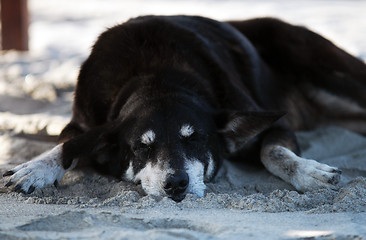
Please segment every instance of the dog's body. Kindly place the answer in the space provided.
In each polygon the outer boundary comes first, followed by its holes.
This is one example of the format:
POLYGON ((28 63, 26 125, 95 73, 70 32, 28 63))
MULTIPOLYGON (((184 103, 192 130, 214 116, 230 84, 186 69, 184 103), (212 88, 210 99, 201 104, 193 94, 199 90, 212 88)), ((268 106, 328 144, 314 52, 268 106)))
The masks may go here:
POLYGON ((147 194, 166 195, 177 201, 182 200, 187 193, 204 195, 205 183, 213 178, 225 158, 243 161, 260 160, 270 172, 288 182, 301 192, 322 187, 333 188, 339 181, 340 171, 332 167, 299 157, 299 150, 293 131, 310 129, 329 124, 339 125, 364 134, 366 130, 366 67, 364 63, 341 50, 325 39, 306 29, 268 18, 224 23, 200 17, 180 16, 147 16, 134 19, 106 31, 99 38, 81 69, 76 90, 72 119, 59 136, 60 143, 51 151, 6 173, 5 176, 12 175, 7 186, 16 185, 15 190, 29 192, 60 180, 65 172, 77 165, 91 165, 106 174, 140 183, 147 194))

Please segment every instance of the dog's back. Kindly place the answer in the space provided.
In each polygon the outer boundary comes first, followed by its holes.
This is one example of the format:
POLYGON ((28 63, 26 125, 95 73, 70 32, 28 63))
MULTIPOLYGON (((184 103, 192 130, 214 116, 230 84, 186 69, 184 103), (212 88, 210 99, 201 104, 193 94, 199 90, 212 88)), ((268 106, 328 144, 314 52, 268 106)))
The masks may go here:
POLYGON ((256 93, 267 109, 283 109, 289 113, 284 119, 292 130, 304 130, 326 125, 338 125, 366 135, 366 68, 363 62, 340 49, 331 42, 317 34, 303 27, 291 25, 274 18, 263 18, 244 21, 228 22, 249 39, 256 49, 261 58, 271 70, 274 82, 278 87, 267 88, 262 85, 257 85, 256 93))

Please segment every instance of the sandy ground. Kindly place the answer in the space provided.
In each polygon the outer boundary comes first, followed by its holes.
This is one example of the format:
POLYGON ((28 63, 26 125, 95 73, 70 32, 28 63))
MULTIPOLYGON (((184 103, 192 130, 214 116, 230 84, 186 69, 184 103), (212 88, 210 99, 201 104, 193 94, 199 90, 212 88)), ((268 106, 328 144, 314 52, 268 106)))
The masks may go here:
MULTIPOLYGON (((67 173, 58 188, 51 186, 28 195, 13 193, 4 187, 6 179, 0 177, 0 239, 184 239, 366 239, 366 138, 338 127, 330 127, 309 132, 297 133, 305 157, 339 167, 343 170, 342 181, 337 191, 323 189, 305 193, 296 192, 292 187, 262 169, 227 163, 213 183, 209 183, 206 195, 202 198, 190 195, 179 204, 169 199, 145 196, 139 186, 104 177, 87 171, 74 171, 67 173)), ((18 164, 28 160, 53 146, 53 142, 46 142, 22 137, 22 133, 36 134, 40 136, 57 134, 68 121, 71 115, 72 92, 80 63, 84 60, 93 41, 104 28, 140 14, 198 14, 221 19, 235 19, 270 15, 308 26, 336 41, 343 48, 364 59, 366 55, 366 19, 363 15, 366 11, 366 2, 360 1, 256 1, 136 1, 132 2, 111 0, 105 1, 77 1, 78 9, 83 9, 82 15, 75 6, 75 1, 31 0, 32 22, 30 29, 31 37, 31 51, 27 53, 2 52, 0 56, 0 174, 18 164)))

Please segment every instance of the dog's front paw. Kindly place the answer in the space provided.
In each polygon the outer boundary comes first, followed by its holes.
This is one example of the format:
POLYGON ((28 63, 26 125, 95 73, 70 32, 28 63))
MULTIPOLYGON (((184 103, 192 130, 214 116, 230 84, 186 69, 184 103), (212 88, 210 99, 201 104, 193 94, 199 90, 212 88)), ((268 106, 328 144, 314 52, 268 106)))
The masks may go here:
POLYGON ((316 161, 302 158, 299 157, 296 162, 297 162, 297 168, 295 173, 292 179, 292 185, 298 190, 303 192, 307 191, 314 190, 321 188, 326 188, 335 190, 338 189, 337 184, 339 183, 342 171, 336 168, 320 163, 316 161))
POLYGON ((6 177, 10 176, 9 182, 4 186, 9 187, 13 187, 13 191, 26 193, 32 193, 35 189, 44 187, 51 184, 57 184, 61 179, 66 172, 60 163, 61 148, 57 146, 50 151, 45 153, 30 161, 20 165, 11 170, 6 172, 3 176, 6 177))

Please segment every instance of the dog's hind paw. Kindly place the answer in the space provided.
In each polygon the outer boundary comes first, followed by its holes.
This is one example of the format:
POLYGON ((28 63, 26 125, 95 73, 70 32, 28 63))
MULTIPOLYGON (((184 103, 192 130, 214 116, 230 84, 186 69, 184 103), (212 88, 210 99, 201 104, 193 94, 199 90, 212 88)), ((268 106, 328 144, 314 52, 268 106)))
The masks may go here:
POLYGON ((292 179, 292 185, 298 190, 303 192, 307 191, 314 190, 321 188, 326 188, 336 190, 338 189, 338 184, 340 181, 342 171, 334 167, 329 166, 325 164, 320 163, 314 160, 306 159, 298 157, 297 162, 297 170, 292 179))
POLYGON ((28 162, 19 165, 13 169, 4 173, 3 176, 6 177, 10 177, 9 182, 4 186, 9 187, 13 187, 13 191, 29 194, 33 192, 36 189, 42 188, 48 185, 58 183, 66 172, 60 163, 61 147, 57 146, 49 151, 28 162))

